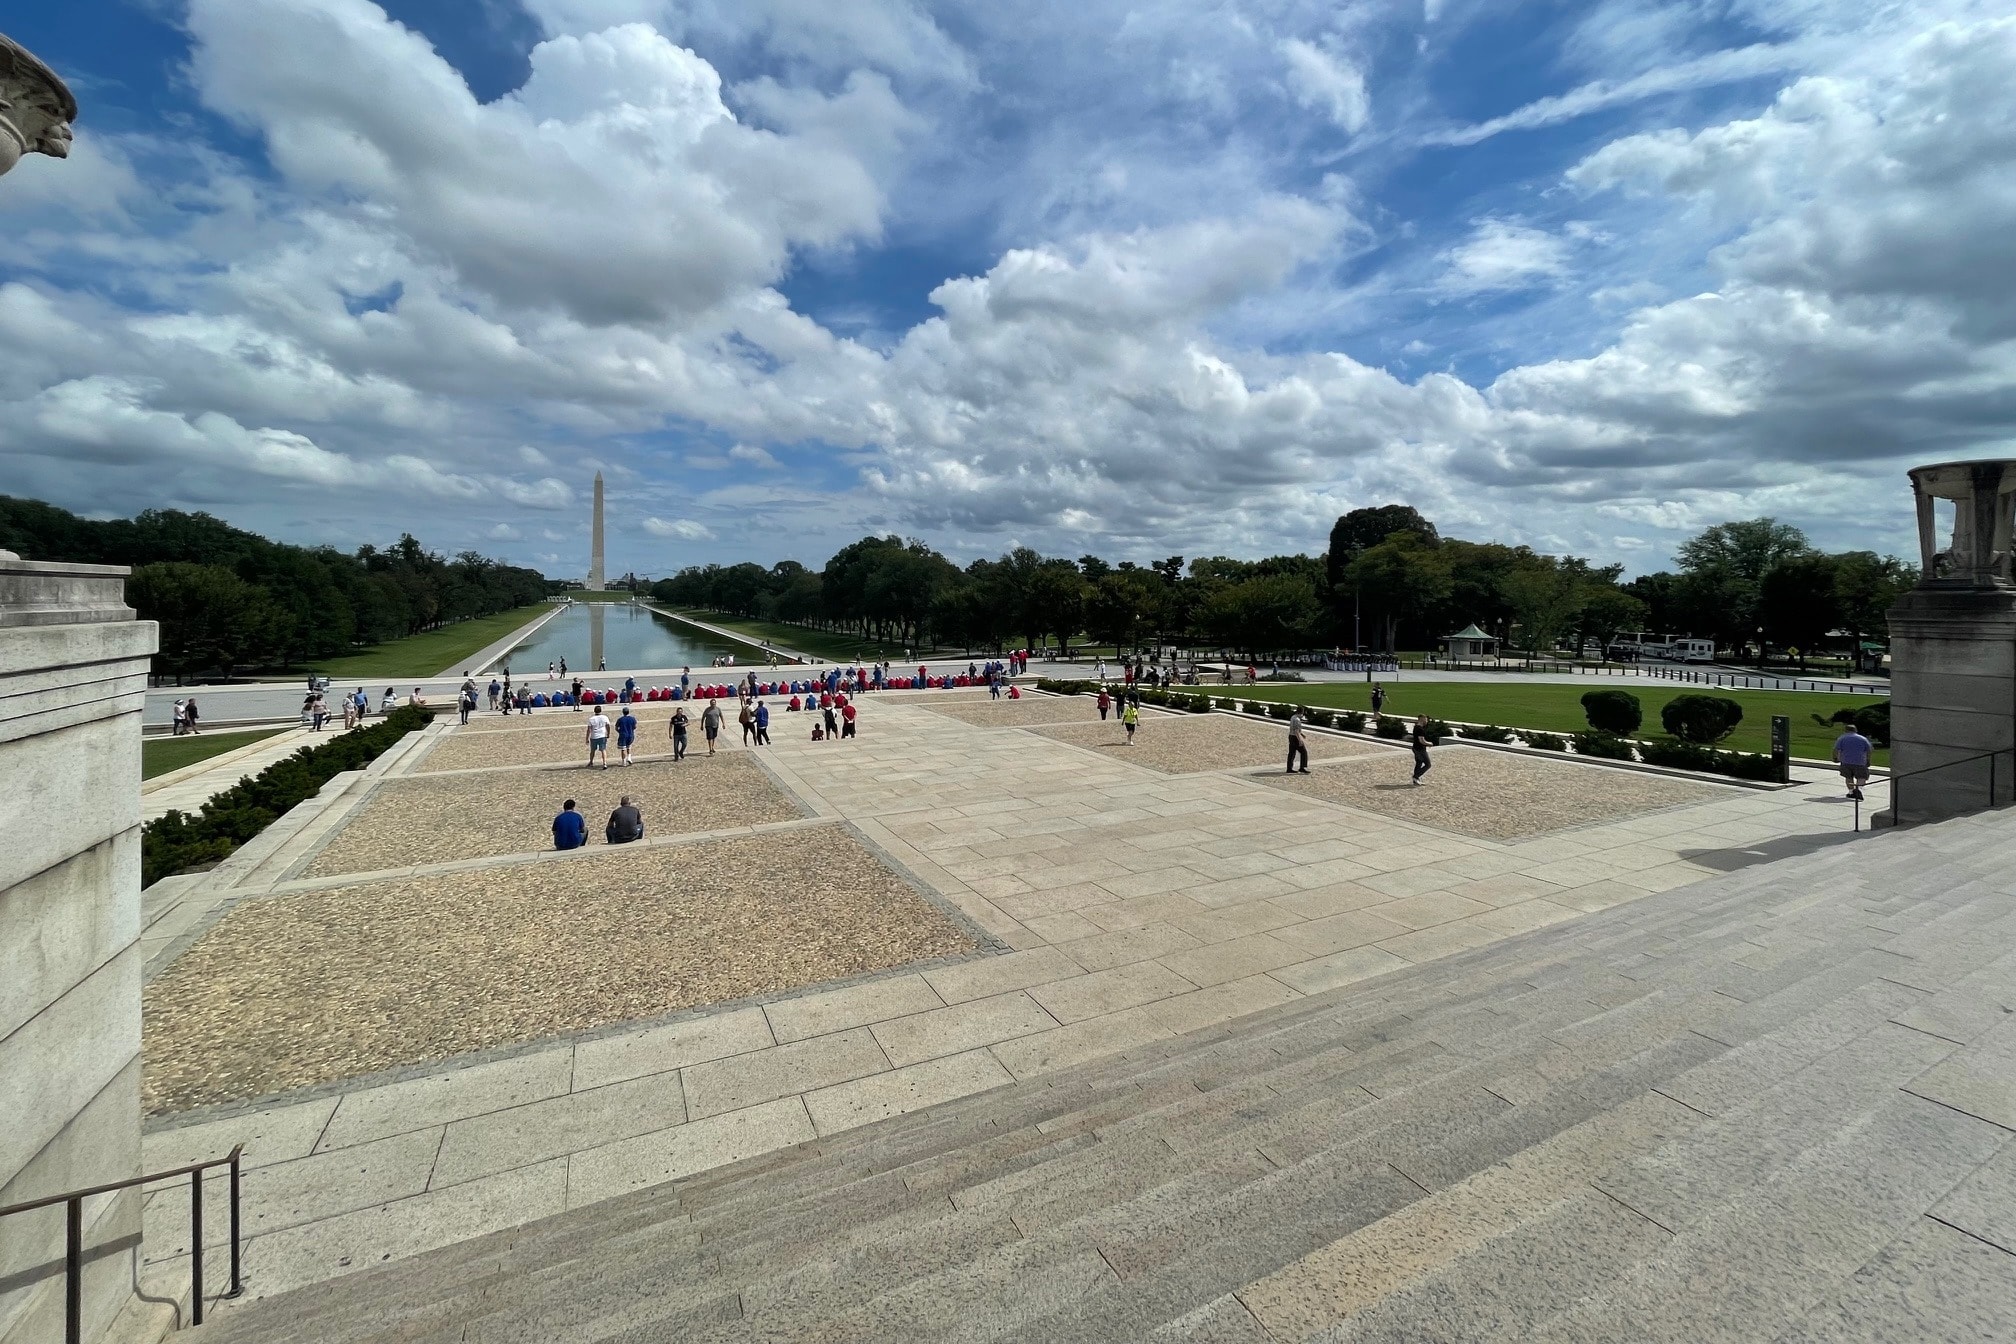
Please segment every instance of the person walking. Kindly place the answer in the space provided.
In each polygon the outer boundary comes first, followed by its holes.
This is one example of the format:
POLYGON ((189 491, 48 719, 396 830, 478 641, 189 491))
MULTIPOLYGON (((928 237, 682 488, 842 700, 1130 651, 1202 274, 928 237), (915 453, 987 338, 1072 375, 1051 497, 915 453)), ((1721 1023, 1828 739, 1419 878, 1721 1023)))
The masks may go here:
POLYGON ((1301 708, 1297 706, 1293 708, 1288 721, 1288 752, 1286 773, 1309 773, 1309 755, 1304 734, 1305 722, 1301 708), (1297 766, 1298 756, 1300 761, 1299 772, 1297 766))
POLYGON ((1413 756, 1412 785, 1421 785, 1423 776, 1432 768, 1430 753, 1432 744, 1427 717, 1421 714, 1413 723, 1410 736, 1410 744, 1413 756))
POLYGON ((200 735, 199 726, 200 716, 195 696, 190 696, 183 703, 183 718, 184 728, 187 735, 200 735))
POLYGON ((567 677, 568 673, 567 662, 563 656, 558 662, 558 671, 561 678, 567 677))
POLYGON ((1126 705, 1121 714, 1121 721, 1125 728, 1126 736, 1126 743, 1131 746, 1134 742, 1136 729, 1139 721, 1139 710, 1136 702, 1130 701, 1126 705))
POLYGON ((739 697, 740 703, 738 714, 738 722, 742 731, 742 738, 745 748, 753 743, 755 728, 755 716, 753 707, 747 699, 739 697))
POLYGON ((557 678, 557 668, 554 662, 549 661, 548 670, 549 681, 557 678))
POLYGON ((838 719, 834 705, 830 701, 822 706, 824 725, 828 741, 837 740, 839 731, 838 719))
POLYGON ((582 700, 584 684, 577 675, 570 684, 570 702, 574 712, 580 712, 582 707, 582 700))
POLYGON ((369 708, 369 696, 360 686, 355 689, 353 699, 356 709, 357 720, 361 723, 368 716, 369 708))
POLYGON ((1371 711, 1375 719, 1382 714, 1387 695, 1383 683, 1375 683, 1371 695, 1371 711))
POLYGON ((1832 756, 1847 787, 1846 798, 1854 800, 1862 800, 1862 789, 1869 779, 1873 747, 1872 741, 1851 725, 1833 743, 1832 756))
POLYGON ((757 700, 754 711, 755 721, 755 744, 760 745, 770 745, 769 729, 770 713, 765 701, 757 700))
POLYGON ((1107 689, 1102 685, 1097 696, 1096 703, 1100 719, 1104 722, 1107 718, 1111 707, 1112 701, 1107 689))
POLYGON ((669 730, 672 742, 674 762, 683 760, 687 748, 688 738, 689 718, 682 704, 676 708, 669 724, 669 730))
POLYGON ((621 795, 617 809, 613 810, 605 827, 605 840, 610 846, 634 842, 642 839, 644 835, 644 825, 640 810, 634 805, 630 795, 621 795))
POLYGON ((562 811, 554 817, 551 828, 554 838, 554 849, 559 850, 569 850, 582 847, 586 844, 586 821, 576 810, 576 801, 570 798, 565 801, 562 811))
POLYGON ((179 697, 173 704, 171 714, 172 735, 178 737, 185 734, 187 724, 185 711, 187 701, 179 697))
POLYGON ((606 751, 612 724, 598 705, 586 722, 586 739, 588 750, 587 765, 592 768, 600 757, 601 768, 607 769, 606 751))
POLYGON ((469 722, 471 713, 477 708, 477 697, 473 685, 466 686, 459 699, 460 717, 460 723, 465 725, 469 722))
POLYGON ((679 682, 682 700, 690 699, 690 665, 682 668, 679 682))
POLYGON ((630 708, 626 705, 614 725, 621 762, 625 767, 634 764, 633 751, 638 722, 630 708))
POLYGON ((718 737, 723 723, 724 717, 717 701, 711 699, 702 715, 702 728, 707 744, 707 755, 710 757, 716 754, 718 737))

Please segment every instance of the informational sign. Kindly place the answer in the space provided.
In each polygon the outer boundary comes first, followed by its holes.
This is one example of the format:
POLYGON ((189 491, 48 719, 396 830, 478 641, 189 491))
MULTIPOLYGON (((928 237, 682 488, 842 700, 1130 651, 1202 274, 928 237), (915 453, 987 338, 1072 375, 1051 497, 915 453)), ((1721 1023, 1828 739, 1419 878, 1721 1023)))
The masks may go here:
POLYGON ((1771 754, 1776 770, 1777 781, 1782 784, 1790 783, 1790 717, 1774 715, 1771 720, 1771 754))

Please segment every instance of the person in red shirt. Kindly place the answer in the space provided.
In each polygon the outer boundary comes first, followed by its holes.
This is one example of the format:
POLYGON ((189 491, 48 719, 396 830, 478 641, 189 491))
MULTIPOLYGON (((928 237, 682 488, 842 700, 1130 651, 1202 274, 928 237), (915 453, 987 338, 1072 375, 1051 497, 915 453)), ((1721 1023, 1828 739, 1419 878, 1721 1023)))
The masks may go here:
POLYGON ((794 712, 801 710, 801 702, 799 697, 795 695, 790 700, 788 704, 788 710, 794 712))
POLYGON ((846 703, 843 697, 840 710, 841 717, 843 721, 841 735, 843 739, 856 738, 856 723, 857 709, 850 703, 846 703))

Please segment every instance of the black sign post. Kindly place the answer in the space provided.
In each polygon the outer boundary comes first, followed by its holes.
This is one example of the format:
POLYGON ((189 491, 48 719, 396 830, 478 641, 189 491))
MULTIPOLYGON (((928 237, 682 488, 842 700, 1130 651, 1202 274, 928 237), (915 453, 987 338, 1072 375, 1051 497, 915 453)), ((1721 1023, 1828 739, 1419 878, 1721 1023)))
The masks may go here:
POLYGON ((1790 720, 1788 716, 1773 716, 1771 720, 1771 754, 1779 784, 1790 784, 1790 720))

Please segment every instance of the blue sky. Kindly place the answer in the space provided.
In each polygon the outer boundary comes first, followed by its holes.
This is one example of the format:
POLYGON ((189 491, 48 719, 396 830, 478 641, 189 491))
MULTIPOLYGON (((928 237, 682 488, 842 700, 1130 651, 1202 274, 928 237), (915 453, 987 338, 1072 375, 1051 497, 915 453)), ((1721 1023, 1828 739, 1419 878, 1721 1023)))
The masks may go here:
POLYGON ((960 5, 872 0, 76 0, 10 17, 8 31, 71 79, 83 107, 71 160, 30 159, 0 183, 0 488, 108 516, 151 506, 202 508, 275 535, 348 547, 402 530, 571 574, 585 565, 586 481, 598 467, 611 478, 612 560, 656 574, 693 562, 823 557, 866 530, 921 536, 961 560, 1016 546, 1121 557, 1317 550, 1338 511, 1403 499, 1453 533, 1656 569, 1701 525, 1770 512, 1832 546, 1907 547, 1906 465, 2007 452, 2016 408, 2011 332, 2016 22, 1978 0, 1374 0, 960 5))

